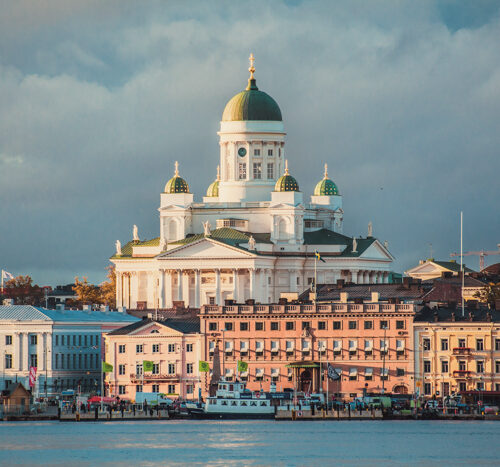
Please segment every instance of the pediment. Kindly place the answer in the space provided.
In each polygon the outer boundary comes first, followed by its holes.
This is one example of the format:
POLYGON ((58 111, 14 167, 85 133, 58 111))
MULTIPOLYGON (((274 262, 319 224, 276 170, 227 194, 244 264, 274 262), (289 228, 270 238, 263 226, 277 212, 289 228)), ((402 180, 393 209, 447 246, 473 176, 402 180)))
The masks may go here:
POLYGON ((186 245, 182 245, 166 252, 157 257, 160 260, 168 260, 176 258, 190 259, 211 258, 230 258, 239 259, 243 258, 248 259, 256 256, 255 254, 209 238, 205 238, 186 245))
POLYGON ((157 336, 163 336, 182 335, 182 333, 169 327, 168 325, 160 324, 155 322, 151 322, 134 331, 129 335, 140 336, 148 336, 152 337, 157 336))
POLYGON ((439 273, 439 274, 443 271, 447 271, 447 269, 436 264, 432 262, 427 262, 425 263, 417 266, 406 271, 407 274, 428 274, 439 273))
POLYGON ((394 258, 384 246, 380 244, 379 240, 375 240, 359 257, 368 259, 389 260, 393 262, 394 258))

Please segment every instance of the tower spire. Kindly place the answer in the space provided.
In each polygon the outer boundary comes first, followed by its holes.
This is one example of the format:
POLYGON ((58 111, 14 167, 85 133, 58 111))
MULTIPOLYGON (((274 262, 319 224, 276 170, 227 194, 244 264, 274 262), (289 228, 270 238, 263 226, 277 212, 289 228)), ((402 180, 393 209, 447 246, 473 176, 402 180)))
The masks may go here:
POLYGON ((220 181, 220 165, 218 165, 217 168, 217 179, 215 180, 220 181))
POLYGON ((289 175, 288 162, 287 158, 286 160, 285 158, 285 175, 289 175))
POLYGON ((250 79, 254 79, 254 75, 255 69, 254 65, 255 59, 253 53, 251 53, 249 58, 250 66, 248 70, 250 73, 250 79))
POLYGON ((325 163, 324 168, 324 179, 327 179, 328 177, 328 165, 329 164, 325 163))
POLYGON ((174 176, 177 177, 179 176, 179 171, 178 169, 179 165, 178 161, 175 161, 174 167, 175 165, 175 171, 174 176))

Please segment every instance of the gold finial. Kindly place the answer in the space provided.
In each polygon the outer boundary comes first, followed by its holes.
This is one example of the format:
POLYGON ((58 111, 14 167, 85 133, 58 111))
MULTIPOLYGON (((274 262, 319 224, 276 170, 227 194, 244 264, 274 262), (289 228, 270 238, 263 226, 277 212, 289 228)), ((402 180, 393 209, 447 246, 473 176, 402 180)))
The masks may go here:
POLYGON ((178 169, 179 165, 178 161, 175 161, 174 167, 175 165, 175 171, 174 176, 177 177, 179 176, 179 171, 178 169))
POLYGON ((218 165, 217 168, 217 181, 220 181, 220 165, 218 165))
POLYGON ((285 175, 289 175, 288 165, 288 161, 286 158, 285 163, 285 175))
POLYGON ((254 79, 254 75, 255 69, 254 65, 255 59, 253 53, 251 53, 249 58, 250 66, 248 70, 250 73, 250 79, 254 79))
POLYGON ((327 163, 325 163, 324 168, 324 178, 327 179, 328 177, 328 167, 327 163))

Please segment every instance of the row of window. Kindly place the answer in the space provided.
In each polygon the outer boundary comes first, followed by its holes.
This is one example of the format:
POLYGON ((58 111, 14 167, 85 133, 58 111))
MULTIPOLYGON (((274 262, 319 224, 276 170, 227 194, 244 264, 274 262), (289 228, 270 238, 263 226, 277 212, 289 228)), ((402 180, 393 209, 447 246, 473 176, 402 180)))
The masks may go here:
MULTIPOLYGON (((167 349, 168 353, 174 353, 179 351, 179 346, 174 343, 167 344, 167 349)), ((162 344, 156 343, 158 344, 151 344, 151 353, 159 353, 162 349, 162 344)), ((146 353, 146 344, 135 344, 136 353, 146 353)), ((126 344, 119 344, 118 349, 118 353, 122 354, 126 353, 126 344)), ((193 352, 193 344, 189 342, 186 346, 186 352, 193 352)))
MULTIPOLYGON (((259 157, 261 156, 261 149, 255 148, 254 151, 254 156, 259 157)), ((273 149, 268 149, 267 152, 268 157, 272 157, 273 155, 273 149)), ((281 149, 279 149, 279 155, 281 155, 281 149)))
MULTIPOLYGON (((348 322, 348 329, 352 330, 363 329, 367 330, 374 329, 374 321, 370 320, 361 321, 353 320, 348 322)), ((326 330, 330 329, 337 330, 342 330, 342 321, 333 321, 329 323, 328 321, 317 321, 317 330, 326 330)), ((266 322, 262 321, 254 321, 252 330, 259 331, 266 331, 266 322)), ((280 331, 280 327, 282 326, 282 322, 278 321, 272 321, 268 323, 268 330, 273 331, 280 331)), ((292 331, 296 329, 296 321, 284 321, 285 330, 292 331)), ((250 331, 250 322, 239 322, 239 331, 250 331)), ((217 331, 219 324, 218 322, 208 322, 208 331, 217 331)), ((312 329, 311 321, 301 321, 301 329, 304 330, 312 329)), ((385 320, 379 320, 379 329, 389 329, 389 321, 385 320)), ((234 327, 233 322, 224 322, 224 331, 233 331, 234 327)), ((405 329, 405 320, 396 320, 396 329, 405 329)))
MULTIPOLYGON (((167 374, 176 374, 176 363, 167 363, 166 366, 167 370, 167 374)), ((161 368, 160 363, 153 363, 153 367, 151 373, 152 374, 161 374, 161 368)), ((118 364, 118 375, 126 375, 126 364, 118 364)), ((194 370, 194 363, 186 363, 186 374, 193 374, 194 370)), ((137 363, 135 373, 137 375, 143 375, 143 363, 137 363)))
MULTIPOLYGON (((263 176, 262 169, 262 163, 258 162, 253 164, 253 179, 263 179, 262 174, 263 176)), ((247 178, 247 163, 239 163, 238 168, 238 179, 243 180, 247 178)), ((274 163, 267 163, 267 179, 274 180, 274 163)))
MULTIPOLYGON (((485 373, 485 360, 476 360, 476 373, 485 373)), ((462 372, 471 371, 467 369, 467 361, 463 360, 459 360, 458 364, 458 371, 462 372)), ((449 360, 441 360, 441 373, 449 373, 449 360)), ((430 360, 424 360, 423 365, 423 369, 424 373, 430 373, 432 366, 430 360)), ((500 360, 495 360, 495 373, 500 373, 500 360)))
MULTIPOLYGON (((177 394, 177 389, 175 384, 167 384, 167 394, 177 394)), ((186 384, 186 392, 188 395, 194 393, 194 385, 190 384, 186 384)), ((118 394, 122 395, 126 394, 126 385, 118 385, 118 394)), ((151 392, 156 393, 160 393, 160 384, 153 384, 151 387, 151 392)), ((135 388, 136 392, 143 392, 143 385, 136 385, 135 388)))
MULTIPOLYGON (((30 334, 29 337, 29 341, 30 345, 37 345, 38 341, 37 337, 39 337, 35 334, 30 334)), ((5 338, 5 345, 9 346, 13 344, 13 336, 11 335, 6 335, 5 338)))
MULTIPOLYGON (((475 351, 481 351, 485 350, 484 344, 485 340, 482 338, 475 338, 475 351)), ((431 338, 423 338, 422 342, 422 346, 424 351, 430 351, 432 348, 431 338)), ((440 350, 445 351, 449 350, 449 338, 440 338, 440 350)), ((463 349, 467 348, 467 342, 466 338, 458 338, 457 343, 458 349, 463 349)), ((495 339, 495 350, 500 352, 500 339, 495 339)))
MULTIPOLYGON (((316 343, 318 352, 324 352, 331 350, 340 354, 343 350, 347 350, 352 353, 358 352, 358 340, 354 339, 350 339, 345 342, 346 347, 343 347, 343 342, 341 339, 332 341, 333 347, 328 349, 328 341, 319 339, 316 343)), ((374 341, 370 339, 364 339, 359 343, 363 346, 362 349, 366 352, 372 352, 374 349, 374 341)), ((265 341, 261 341, 257 340, 253 349, 257 355, 265 353, 265 341)), ((308 339, 300 339, 301 351, 307 352, 312 350, 312 342, 308 339)), ((272 353, 278 353, 280 349, 280 340, 271 340, 268 350, 272 353)), ((379 348, 380 352, 389 352, 389 339, 379 339, 379 348)), ((406 343, 404 339, 395 339, 396 352, 404 352, 406 343)), ((286 340, 284 351, 292 353, 295 349, 295 340, 286 340)), ((249 342, 241 340, 240 343, 240 353, 245 354, 249 352, 249 342)), ((233 351, 233 341, 226 340, 224 343, 224 351, 228 353, 233 351)), ((212 353, 215 351, 216 341, 209 341, 209 352, 212 353)))
MULTIPOLYGON (((99 342, 99 334, 89 335, 63 335, 55 334, 55 345, 70 346, 70 345, 77 346, 97 346, 99 342)), ((38 341, 38 337, 37 334, 30 334, 29 339, 30 345, 37 345, 38 341)), ((13 345, 13 335, 5 335, 5 345, 13 345)))
MULTIPOLYGON (((442 396, 448 396, 450 393, 450 382, 445 382, 440 384, 442 386, 436 386, 436 391, 442 390, 442 396)), ((432 394, 432 383, 426 381, 423 386, 424 394, 428 396, 432 394)), ((458 391, 463 392, 468 390, 467 383, 462 381, 458 383, 458 391)), ((485 391, 485 383, 480 381, 475 383, 475 389, 479 391, 485 391)), ((493 386, 495 387, 495 391, 500 392, 500 384, 497 383, 493 386)))
MULTIPOLYGON (((5 358, 4 361, 5 365, 5 369, 12 369, 13 367, 13 355, 11 354, 5 354, 5 358)), ((38 367, 38 355, 36 354, 30 354, 29 357, 29 366, 36 367, 38 367)))
POLYGON ((99 354, 55 354, 54 363, 55 369, 100 369, 100 358, 99 354))

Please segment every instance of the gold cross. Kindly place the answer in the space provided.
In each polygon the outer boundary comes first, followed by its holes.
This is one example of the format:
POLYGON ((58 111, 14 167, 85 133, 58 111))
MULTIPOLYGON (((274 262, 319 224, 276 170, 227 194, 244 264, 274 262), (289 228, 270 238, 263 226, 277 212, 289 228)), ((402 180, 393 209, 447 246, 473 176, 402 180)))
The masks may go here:
POLYGON ((248 70, 249 71, 251 75, 250 74, 250 79, 254 79, 254 75, 255 69, 254 65, 255 59, 253 53, 251 53, 249 58, 250 64, 250 66, 248 70))
POLYGON ((178 161, 175 161, 175 175, 173 176, 177 177, 179 176, 179 172, 178 168, 179 166, 178 161))

